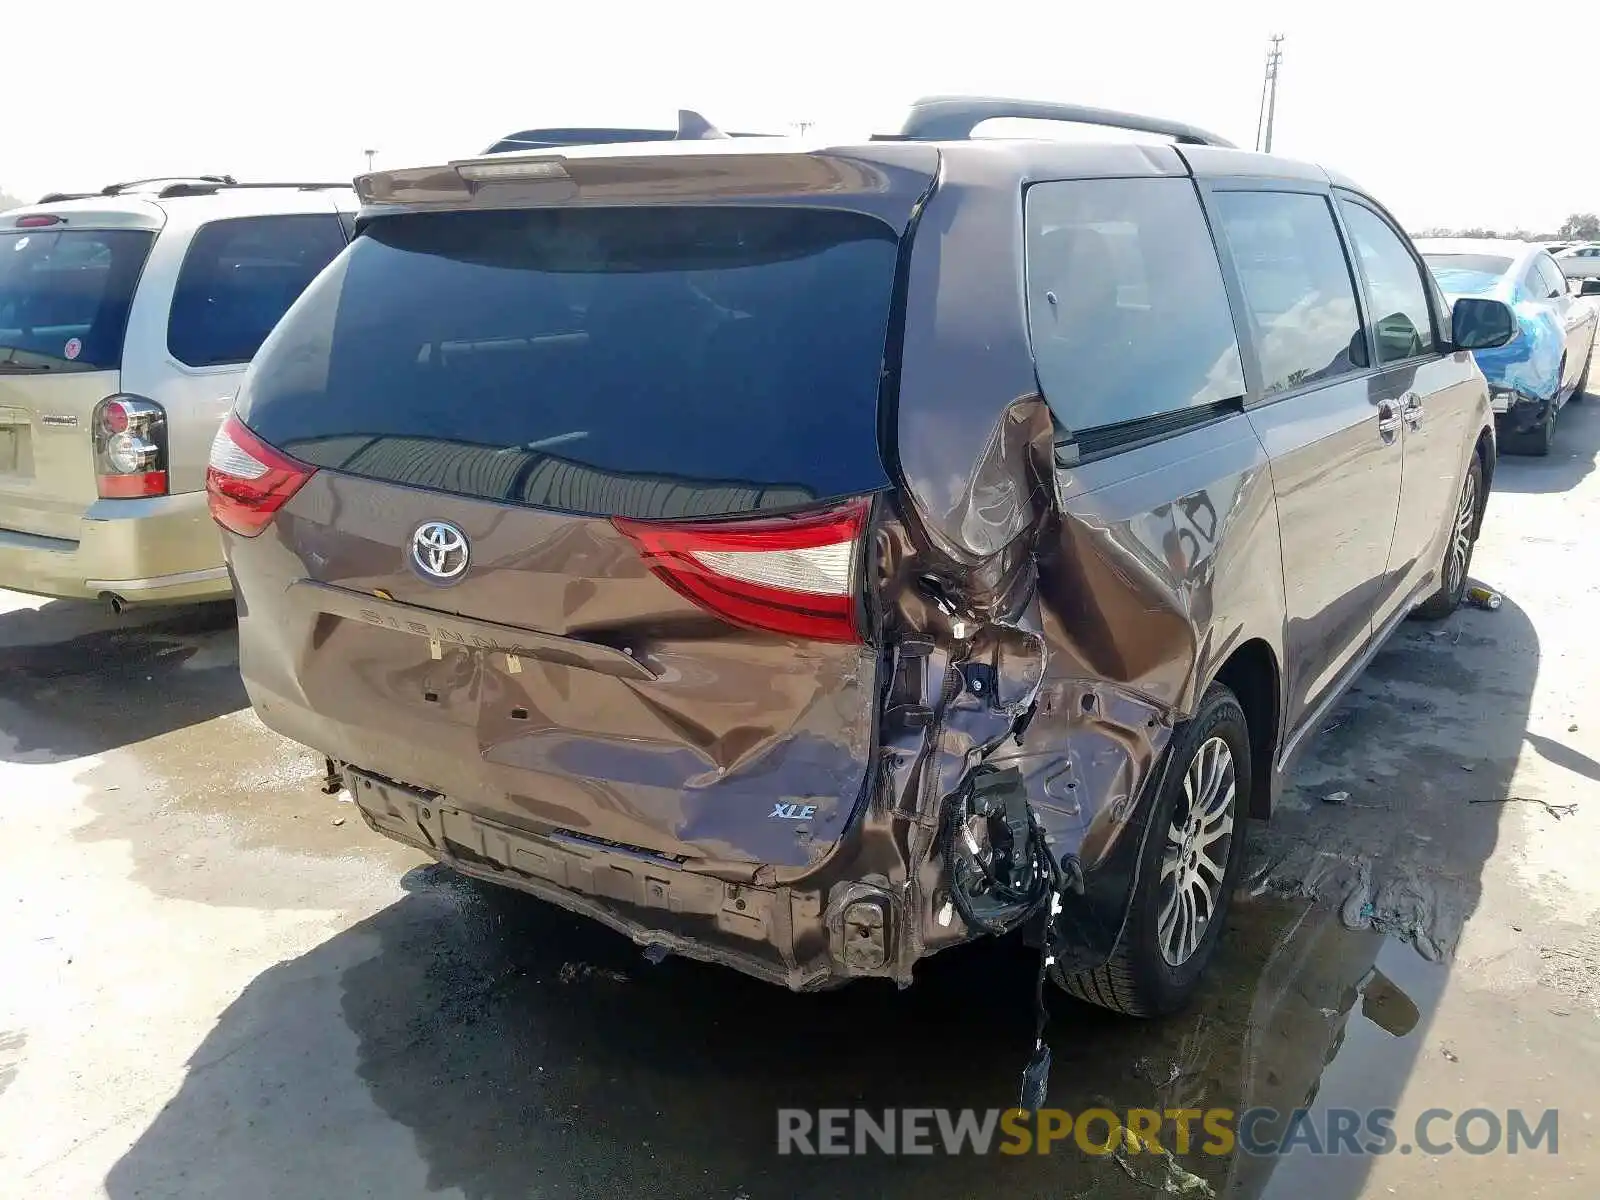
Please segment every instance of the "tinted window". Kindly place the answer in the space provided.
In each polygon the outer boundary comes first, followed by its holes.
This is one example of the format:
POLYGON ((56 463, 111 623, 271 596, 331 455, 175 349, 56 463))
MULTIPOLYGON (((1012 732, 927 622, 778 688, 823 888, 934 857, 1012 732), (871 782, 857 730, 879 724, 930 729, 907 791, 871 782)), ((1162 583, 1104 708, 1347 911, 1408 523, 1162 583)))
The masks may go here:
POLYGON ((240 399, 241 415, 262 437, 310 463, 355 474, 568 511, 648 517, 728 514, 874 490, 887 480, 877 452, 877 405, 898 246, 890 227, 857 213, 782 208, 631 207, 402 215, 375 220, 296 306, 261 350, 240 399))
POLYGON ((189 366, 247 363, 288 307, 345 244, 339 218, 331 213, 231 219, 214 222, 196 231, 178 277, 169 320, 168 347, 173 356, 189 366))
POLYGON ((120 362, 128 314, 142 269, 155 236, 152 232, 129 230, 45 230, 0 233, 0 373, 118 368, 120 362))
POLYGON ((1034 185, 1027 191, 1027 301, 1031 337, 1041 389, 1061 423, 1074 430, 1091 429, 1227 400, 1244 394, 1243 374, 1232 319, 1214 247, 1192 183, 1179 179, 1077 181, 1034 185))
POLYGON ((1354 202, 1340 201, 1345 221, 1367 282, 1380 366, 1436 352, 1431 312, 1420 268, 1399 235, 1373 211, 1354 202))
POLYGON ((1368 364, 1351 275, 1327 199, 1317 195, 1250 191, 1217 193, 1216 204, 1227 246, 1238 272, 1261 361, 1263 395, 1269 395, 1308 383, 1330 379, 1368 364))

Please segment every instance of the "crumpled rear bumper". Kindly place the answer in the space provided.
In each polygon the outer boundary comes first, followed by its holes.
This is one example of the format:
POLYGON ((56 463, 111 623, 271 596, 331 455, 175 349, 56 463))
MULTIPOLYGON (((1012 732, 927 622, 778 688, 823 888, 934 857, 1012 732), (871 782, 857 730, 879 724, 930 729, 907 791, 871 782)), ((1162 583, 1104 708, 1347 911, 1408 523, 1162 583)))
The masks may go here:
POLYGON ((1541 398, 1508 388, 1491 387, 1491 406, 1495 415, 1496 431, 1499 436, 1524 433, 1537 428, 1546 418, 1552 399, 1541 398))
MULTIPOLYGON (((730 967, 753 977, 797 991, 827 990, 859 977, 893 977, 907 983, 914 961, 967 939, 967 934, 935 945, 906 937, 911 926, 926 929, 939 918, 935 911, 908 913, 905 898, 871 880, 838 880, 826 889, 733 882, 690 871, 670 859, 573 835, 540 835, 516 829, 453 806, 448 799, 345 766, 339 768, 365 822, 376 832, 420 850, 465 875, 520 890, 609 927, 644 948, 656 947, 684 957, 730 967)), ((1104 870, 1091 874, 1084 893, 1066 897, 1057 932, 1061 966, 1070 974, 1095 968, 1114 950, 1124 924, 1142 829, 1135 829, 1104 870)), ((943 861, 937 856, 927 865, 938 874, 943 861)), ((922 894, 938 896, 944 891, 937 883, 922 894)))

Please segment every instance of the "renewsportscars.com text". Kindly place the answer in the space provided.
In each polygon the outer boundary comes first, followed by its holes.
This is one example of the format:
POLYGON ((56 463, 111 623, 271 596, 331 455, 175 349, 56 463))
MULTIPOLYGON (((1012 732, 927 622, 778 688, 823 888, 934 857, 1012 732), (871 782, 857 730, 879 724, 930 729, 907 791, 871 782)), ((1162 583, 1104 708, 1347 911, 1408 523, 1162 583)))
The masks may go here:
POLYGON ((913 1108, 880 1110, 844 1109, 780 1109, 777 1115, 779 1155, 1043 1155, 1069 1147, 1086 1154, 1134 1153, 1231 1155, 1239 1152, 1259 1156, 1298 1154, 1327 1155, 1559 1153, 1559 1110, 1428 1109, 1402 1123, 1394 1109, 1279 1110, 1258 1107, 1240 1112, 1230 1109, 1089 1109, 1082 1112, 913 1108))

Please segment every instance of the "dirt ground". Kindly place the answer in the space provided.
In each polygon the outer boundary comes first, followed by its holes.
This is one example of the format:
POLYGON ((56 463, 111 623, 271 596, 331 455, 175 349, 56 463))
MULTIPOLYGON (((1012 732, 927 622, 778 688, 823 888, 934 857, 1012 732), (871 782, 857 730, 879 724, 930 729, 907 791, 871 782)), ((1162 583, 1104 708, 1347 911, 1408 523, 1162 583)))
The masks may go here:
POLYGON ((1052 1107, 1395 1108, 1397 1129, 1428 1108, 1559 1109, 1559 1153, 1223 1156, 1093 1158, 1067 1146, 1044 1158, 778 1158, 774 1114, 779 1107, 1007 1107, 1030 1044, 1031 959, 1008 945, 979 946, 932 961, 909 992, 867 985, 804 998, 678 959, 650 966, 628 942, 522 897, 463 882, 369 833, 348 803, 319 792, 317 761, 261 728, 247 708, 228 613, 171 614, 116 620, 92 608, 0 596, 0 1194, 19 1197, 581 1197, 617 1194, 712 1197, 1205 1195, 1340 1200, 1360 1196, 1600 1196, 1595 1119, 1600 1062, 1600 709, 1593 613, 1600 604, 1600 395, 1565 410, 1551 458, 1502 460, 1473 574, 1506 595, 1505 607, 1403 628, 1327 725, 1273 826, 1259 830, 1221 961, 1192 1010, 1157 1024, 1125 1021, 1062 999, 1054 1001, 1052 1107))

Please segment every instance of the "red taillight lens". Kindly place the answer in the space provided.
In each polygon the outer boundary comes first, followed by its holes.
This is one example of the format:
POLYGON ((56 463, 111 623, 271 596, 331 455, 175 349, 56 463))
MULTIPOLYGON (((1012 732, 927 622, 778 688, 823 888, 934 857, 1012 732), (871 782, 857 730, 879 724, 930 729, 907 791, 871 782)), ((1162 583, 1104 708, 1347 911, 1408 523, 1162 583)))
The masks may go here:
POLYGON ((164 409, 154 401, 139 396, 122 394, 104 398, 96 407, 91 420, 98 493, 101 498, 118 499, 166 495, 169 489, 167 435, 164 409))
POLYGON ((645 560, 662 579, 680 593, 737 625, 816 640, 858 643, 862 638, 857 623, 857 582, 861 540, 870 512, 870 499, 860 498, 818 511, 788 516, 690 524, 614 519, 615 526, 638 546, 645 560))
POLYGON ((19 217, 14 223, 14 227, 20 229, 44 228, 64 223, 64 219, 55 215, 36 214, 19 217))
POLYGON ((234 416, 228 418, 214 439, 205 476, 210 512, 217 523, 242 537, 255 537, 268 525, 278 510, 311 478, 316 469, 292 459, 263 442, 234 416))

